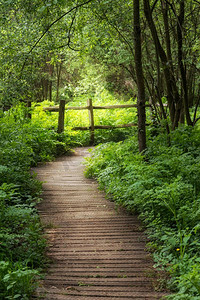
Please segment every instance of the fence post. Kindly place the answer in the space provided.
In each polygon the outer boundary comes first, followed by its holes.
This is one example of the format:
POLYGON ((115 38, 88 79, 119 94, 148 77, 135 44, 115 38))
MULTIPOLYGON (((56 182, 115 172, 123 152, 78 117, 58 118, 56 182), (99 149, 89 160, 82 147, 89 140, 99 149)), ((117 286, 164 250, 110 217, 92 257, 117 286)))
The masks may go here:
POLYGON ((27 101, 27 103, 26 108, 27 106, 26 118, 31 119, 31 108, 32 104, 31 101, 27 101))
POLYGON ((65 108, 65 100, 60 100, 59 109, 58 123, 58 127, 57 132, 60 133, 64 131, 64 124, 65 108))
POLYGON ((89 120, 90 122, 90 145, 94 145, 94 117, 93 110, 92 99, 88 99, 87 103, 88 105, 89 120))

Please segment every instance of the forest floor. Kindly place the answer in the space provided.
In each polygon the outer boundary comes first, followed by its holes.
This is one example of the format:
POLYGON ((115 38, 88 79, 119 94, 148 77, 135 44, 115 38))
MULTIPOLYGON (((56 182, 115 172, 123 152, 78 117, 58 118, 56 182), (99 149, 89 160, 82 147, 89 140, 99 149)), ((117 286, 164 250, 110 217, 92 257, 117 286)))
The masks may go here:
POLYGON ((164 293, 155 290, 158 285, 157 280, 160 275, 154 270, 152 260, 145 247, 147 238, 142 230, 141 224, 136 215, 130 215, 121 209, 116 209, 114 203, 106 199, 104 193, 98 190, 98 185, 96 181, 84 178, 84 167, 82 163, 88 154, 88 148, 76 148, 73 156, 65 156, 34 169, 39 179, 45 182, 43 186, 43 200, 38 207, 42 222, 45 226, 45 233, 48 243, 47 255, 51 260, 47 273, 33 299, 63 300, 68 299, 93 300, 102 299, 107 300, 150 299, 161 299, 164 293))

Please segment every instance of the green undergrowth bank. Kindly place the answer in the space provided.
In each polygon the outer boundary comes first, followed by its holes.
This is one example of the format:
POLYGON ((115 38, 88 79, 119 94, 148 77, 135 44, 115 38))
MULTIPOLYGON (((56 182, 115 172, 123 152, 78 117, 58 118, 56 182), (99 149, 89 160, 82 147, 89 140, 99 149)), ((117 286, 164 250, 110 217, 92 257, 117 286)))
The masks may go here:
POLYGON ((118 205, 123 205, 130 211, 139 213, 140 217, 143 221, 148 231, 149 239, 148 247, 152 254, 155 260, 155 266, 165 270, 169 278, 168 285, 174 294, 167 299, 179 300, 177 299, 191 300, 200 299, 200 187, 200 130, 188 127, 182 127, 171 134, 171 148, 166 145, 166 137, 161 135, 149 138, 148 149, 144 156, 138 154, 136 137, 127 140, 123 142, 102 144, 97 147, 86 163, 87 167, 86 176, 98 178, 100 188, 105 189, 108 195, 111 195, 118 205))
MULTIPOLYGON (((83 110, 65 110, 65 126, 64 130, 69 134, 71 140, 75 145, 80 146, 85 146, 89 145, 90 141, 90 134, 89 130, 71 130, 72 128, 82 126, 86 127, 89 126, 89 118, 87 109, 83 110)), ((95 126, 100 125, 114 126, 131 123, 137 123, 137 113, 136 108, 118 109, 98 109, 94 110, 94 120, 95 126)), ((104 143, 104 142, 113 141, 117 142, 125 139, 129 136, 135 135, 136 131, 137 131, 136 127, 129 127, 125 128, 95 129, 95 144, 104 143)), ((35 105, 33 103, 32 119, 36 120, 40 119, 41 124, 46 128, 51 128, 57 131, 58 116, 58 112, 54 112, 44 111, 43 108, 46 107, 55 106, 56 104, 52 101, 44 101, 35 105)), ((136 103, 134 99, 130 99, 129 101, 125 101, 117 99, 111 94, 104 90, 100 93, 98 93, 92 98, 94 106, 101 106, 125 104, 134 104, 136 103)), ((66 108, 72 106, 82 107, 87 106, 87 100, 92 97, 88 95, 81 95, 66 104, 66 108)))
POLYGON ((0 299, 29 299, 31 294, 35 287, 35 280, 40 274, 41 269, 44 267, 45 261, 44 253, 45 247, 45 241, 42 236, 42 230, 38 215, 35 206, 38 202, 41 191, 41 184, 35 177, 30 174, 30 167, 37 165, 38 162, 50 160, 54 157, 66 152, 69 148, 69 140, 67 136, 59 135, 52 130, 48 130, 43 128, 39 119, 31 122, 24 118, 24 109, 17 107, 1 115, 0 120, 0 299))

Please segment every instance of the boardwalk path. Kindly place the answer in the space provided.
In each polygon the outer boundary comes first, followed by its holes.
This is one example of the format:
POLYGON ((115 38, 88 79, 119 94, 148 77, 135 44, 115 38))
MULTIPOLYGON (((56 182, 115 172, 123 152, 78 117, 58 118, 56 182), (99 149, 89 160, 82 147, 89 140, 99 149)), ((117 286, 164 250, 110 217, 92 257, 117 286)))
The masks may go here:
POLYGON ((105 199, 103 193, 98 190, 97 185, 94 181, 84 178, 82 160, 88 153, 86 148, 76 149, 75 155, 61 158, 36 169, 39 179, 47 182, 43 184, 44 189, 43 200, 39 207, 42 222, 49 225, 46 230, 49 246, 48 255, 53 261, 49 269, 42 286, 38 291, 37 299, 61 300, 65 299, 80 300, 96 300, 100 299, 111 300, 116 299, 121 300, 136 299, 160 299, 162 294, 154 292, 151 283, 152 279, 145 275, 152 272, 152 262, 144 250, 145 246, 143 233, 139 230, 140 224, 135 216, 129 216, 125 213, 116 211, 113 203, 105 199))

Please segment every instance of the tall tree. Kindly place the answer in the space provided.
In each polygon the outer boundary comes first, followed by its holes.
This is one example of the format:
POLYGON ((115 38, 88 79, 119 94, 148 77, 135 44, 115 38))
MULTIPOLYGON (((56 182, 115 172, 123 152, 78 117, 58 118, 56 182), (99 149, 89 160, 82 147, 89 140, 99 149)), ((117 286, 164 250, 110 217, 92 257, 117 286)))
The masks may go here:
POLYGON ((144 79, 142 63, 142 56, 141 37, 140 16, 140 0, 134 0, 133 3, 133 9, 134 15, 133 13, 134 27, 134 36, 135 58, 135 67, 137 83, 138 93, 137 101, 138 111, 138 133, 139 149, 140 153, 146 149, 146 126, 145 99, 145 92, 144 79))

